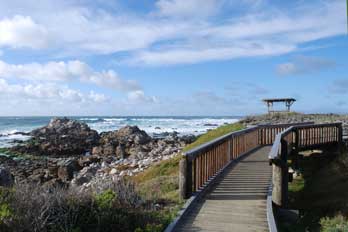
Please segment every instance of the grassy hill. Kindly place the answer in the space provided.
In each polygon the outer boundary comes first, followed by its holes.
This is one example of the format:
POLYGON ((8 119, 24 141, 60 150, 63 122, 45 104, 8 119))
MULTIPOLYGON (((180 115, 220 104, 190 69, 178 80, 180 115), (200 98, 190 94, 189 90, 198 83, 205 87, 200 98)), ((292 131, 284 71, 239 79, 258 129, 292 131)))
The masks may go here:
POLYGON ((242 124, 238 123, 234 123, 232 124, 227 124, 219 127, 215 129, 211 130, 204 134, 198 137, 196 141, 190 144, 183 149, 183 151, 187 151, 193 148, 203 144, 219 137, 229 133, 232 132, 246 128, 242 124))

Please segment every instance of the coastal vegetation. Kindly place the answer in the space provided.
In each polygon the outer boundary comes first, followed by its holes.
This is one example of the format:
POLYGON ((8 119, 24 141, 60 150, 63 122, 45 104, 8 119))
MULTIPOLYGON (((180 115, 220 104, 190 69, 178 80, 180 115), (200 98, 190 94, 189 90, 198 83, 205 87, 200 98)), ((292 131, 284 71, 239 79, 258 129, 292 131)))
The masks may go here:
POLYGON ((231 124, 227 124, 219 127, 215 129, 211 130, 206 133, 201 135, 192 143, 186 146, 183 150, 183 151, 187 151, 198 146, 217 138, 226 134, 239 130, 243 129, 246 127, 242 125, 244 124, 238 123, 235 123, 231 124))
POLYGON ((41 186, 25 184, 20 184, 10 188, 0 188, 0 231, 69 231, 73 232, 86 231, 162 231, 166 224, 170 222, 171 218, 165 209, 160 208, 156 205, 155 201, 144 198, 137 192, 133 183, 129 181, 121 181, 106 184, 102 183, 93 191, 76 192, 74 188, 64 189, 60 188, 54 189, 47 189, 41 186))
POLYGON ((295 220, 280 220, 280 231, 288 232, 297 231, 319 231, 328 232, 335 231, 340 232, 348 231, 348 188, 347 184, 348 180, 348 155, 347 151, 341 153, 334 150, 326 151, 315 150, 315 151, 302 152, 303 158, 299 160, 300 174, 294 178, 293 182, 289 184, 289 209, 299 210, 299 217, 295 220))

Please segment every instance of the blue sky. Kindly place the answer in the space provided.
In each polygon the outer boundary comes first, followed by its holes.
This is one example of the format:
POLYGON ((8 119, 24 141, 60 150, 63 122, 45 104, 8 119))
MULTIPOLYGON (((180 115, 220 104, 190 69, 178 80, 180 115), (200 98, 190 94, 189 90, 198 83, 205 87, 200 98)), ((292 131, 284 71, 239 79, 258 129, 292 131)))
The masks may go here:
POLYGON ((348 55, 346 5, 345 0, 296 0, 292 1, 272 0, 139 0, 2 0, 0 7, 0 116, 15 115, 240 115, 264 113, 266 109, 260 99, 272 97, 294 97, 299 100, 294 104, 294 110, 307 113, 320 112, 348 113, 348 84, 347 65, 348 55))

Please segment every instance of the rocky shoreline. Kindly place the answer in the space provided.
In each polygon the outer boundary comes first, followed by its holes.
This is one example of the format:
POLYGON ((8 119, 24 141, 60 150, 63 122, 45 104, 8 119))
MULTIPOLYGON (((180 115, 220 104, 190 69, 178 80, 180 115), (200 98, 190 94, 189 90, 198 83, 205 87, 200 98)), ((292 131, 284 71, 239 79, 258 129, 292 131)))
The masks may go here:
MULTIPOLYGON (((135 126, 127 126, 115 131, 104 132, 100 133, 89 128, 87 124, 65 118, 56 118, 51 120, 48 125, 25 134, 31 136, 27 141, 15 141, 18 143, 10 148, 0 148, 0 153, 5 153, 9 156, 0 156, 0 185, 9 186, 15 181, 19 183, 24 182, 32 182, 51 187, 58 186, 68 187, 72 186, 83 189, 104 180, 116 180, 125 176, 132 176, 143 171, 159 161, 172 158, 181 153, 183 147, 195 141, 195 136, 180 136, 176 133, 166 133, 159 137, 152 137, 135 126)), ((343 123, 344 134, 348 134, 348 115, 328 114, 314 114, 285 113, 268 115, 248 116, 239 121, 246 127, 263 124, 297 123, 302 122, 329 123, 338 121, 343 123)))
POLYGON ((166 133, 164 137, 158 138, 153 138, 144 131, 135 126, 126 126, 116 131, 104 132, 98 135, 97 131, 90 129, 87 124, 65 118, 56 118, 51 120, 48 125, 30 132, 31 138, 24 142, 20 142, 10 148, 2 149, 2 153, 8 154, 10 156, 0 156, 0 185, 8 186, 15 182, 32 182, 37 183, 51 187, 60 186, 68 187, 72 186, 83 189, 87 188, 94 183, 107 179, 115 180, 125 176, 132 176, 146 169, 158 161, 169 159, 179 154, 182 148, 194 140, 195 136, 183 136, 179 137, 177 133, 166 133))

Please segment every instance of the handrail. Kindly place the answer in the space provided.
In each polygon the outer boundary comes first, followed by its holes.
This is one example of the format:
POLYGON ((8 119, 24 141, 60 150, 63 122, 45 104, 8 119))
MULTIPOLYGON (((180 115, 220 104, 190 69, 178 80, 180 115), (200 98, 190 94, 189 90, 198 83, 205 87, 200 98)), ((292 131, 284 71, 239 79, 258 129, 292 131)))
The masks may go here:
POLYGON ((314 122, 306 122, 304 123, 298 123, 274 124, 270 125, 262 124, 226 134, 211 141, 203 144, 184 153, 185 163, 181 168, 186 169, 179 172, 183 175, 182 181, 184 182, 180 184, 180 195, 185 198, 189 197, 194 193, 205 187, 208 182, 227 165, 237 158, 261 146, 272 144, 275 140, 276 135, 280 132, 289 127, 297 125, 299 126, 312 125, 314 122))
MULTIPOLYGON (((273 144, 271 150, 269 154, 269 158, 270 160, 274 159, 279 155, 279 151, 281 146, 281 140, 290 133, 292 132, 296 132, 302 129, 310 129, 328 127, 336 127, 338 128, 342 126, 342 123, 323 123, 319 124, 309 124, 295 125, 290 127, 278 134, 277 134, 273 144)), ((337 141, 327 141, 330 142, 338 142, 340 136, 339 136, 337 132, 337 141)), ((299 146, 299 144, 296 145, 299 146)), ((311 138, 306 138, 309 139, 311 138)))
POLYGON ((326 146, 330 144, 336 144, 340 145, 342 142, 342 123, 323 123, 321 124, 299 125, 292 126, 278 134, 275 139, 269 155, 270 164, 273 165, 273 179, 272 183, 273 187, 272 196, 272 200, 277 206, 286 207, 288 190, 288 159, 290 156, 296 169, 298 166, 298 151, 313 148, 317 148, 324 145, 326 146))
POLYGON ((260 124, 257 126, 262 127, 266 127, 270 128, 277 127, 288 127, 297 125, 300 126, 312 125, 316 123, 313 121, 309 121, 311 122, 307 122, 291 123, 287 123, 273 124, 264 123, 266 124, 260 124))
POLYGON ((184 198, 189 198, 196 192, 203 190, 217 176, 236 159, 262 146, 269 145, 273 145, 268 157, 273 168, 272 184, 273 188, 270 199, 275 205, 282 206, 287 194, 284 190, 285 182, 287 187, 288 177, 287 160, 287 156, 294 152, 297 153, 301 149, 306 149, 322 145, 333 143, 342 143, 342 123, 330 123, 316 124, 313 122, 306 122, 304 123, 282 124, 264 124, 229 133, 190 150, 184 153, 184 158, 180 162, 180 171, 179 180, 180 196, 184 198), (276 191, 276 199, 274 196, 276 191))
POLYGON ((187 156, 191 158, 199 153, 204 151, 212 146, 215 146, 227 140, 228 138, 233 137, 234 137, 248 133, 257 129, 258 129, 258 126, 253 126, 255 127, 251 127, 233 132, 231 132, 225 135, 219 137, 208 142, 198 146, 186 152, 184 152, 184 156, 187 156))
POLYGON ((268 157, 269 157, 270 161, 271 160, 275 159, 279 154, 279 152, 281 144, 281 139, 293 131, 295 127, 293 125, 282 132, 278 134, 277 135, 274 142, 268 157))

